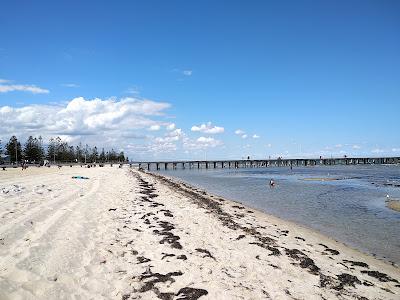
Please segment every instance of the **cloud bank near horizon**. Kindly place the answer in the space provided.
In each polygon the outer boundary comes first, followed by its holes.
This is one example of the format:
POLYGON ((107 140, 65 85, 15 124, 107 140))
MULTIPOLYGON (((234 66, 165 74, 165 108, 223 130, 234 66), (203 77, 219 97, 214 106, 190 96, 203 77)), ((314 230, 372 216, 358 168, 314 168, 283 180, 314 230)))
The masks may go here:
MULTIPOLYGON (((175 123, 167 121, 167 110, 172 106, 168 103, 130 97, 119 99, 114 98, 106 99, 86 99, 82 97, 78 97, 64 103, 48 104, 33 104, 20 107, 0 106, 0 138, 5 144, 11 136, 16 135, 22 142, 30 135, 36 136, 41 135, 45 140, 59 135, 63 140, 73 143, 83 142, 107 148, 115 147, 128 152, 133 152, 141 156, 156 156, 162 153, 176 152, 180 147, 183 151, 204 149, 209 147, 213 148, 223 144, 222 142, 211 138, 202 137, 197 139, 192 139, 185 134, 181 128, 177 128, 175 123)), ((221 131, 220 127, 207 127, 209 132, 221 131)))

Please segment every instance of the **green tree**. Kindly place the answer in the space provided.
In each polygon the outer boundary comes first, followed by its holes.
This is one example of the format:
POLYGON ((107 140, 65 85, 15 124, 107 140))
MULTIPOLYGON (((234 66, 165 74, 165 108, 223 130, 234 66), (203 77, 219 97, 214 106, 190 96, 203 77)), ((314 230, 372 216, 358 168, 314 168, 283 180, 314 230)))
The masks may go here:
POLYGON ((33 137, 31 136, 30 135, 24 146, 23 154, 25 159, 29 161, 34 161, 37 153, 37 149, 35 147, 35 142, 33 137))
POLYGON ((38 162, 42 160, 44 153, 43 146, 42 148, 41 141, 41 137, 38 139, 31 136, 30 136, 26 142, 24 146, 24 148, 23 155, 26 160, 33 162, 33 161, 38 162))
POLYGON ((87 143, 85 146, 84 154, 84 158, 85 164, 87 161, 88 163, 90 159, 89 155, 90 151, 89 153, 90 148, 89 150, 87 143))
POLYGON ((22 157, 22 152, 21 145, 16 136, 12 136, 6 146, 7 154, 10 155, 11 161, 14 162, 21 161, 22 157))
POLYGON ((124 162, 125 160, 124 152, 122 150, 118 156, 118 161, 120 162, 124 162))
POLYGON ((119 159, 118 158, 117 154, 114 149, 111 149, 111 151, 109 151, 109 161, 111 162, 115 162, 119 159))
POLYGON ((50 161, 55 161, 56 157, 56 142, 54 138, 50 138, 49 143, 47 149, 47 159, 50 161))
POLYGON ((99 156, 99 158, 100 162, 104 163, 106 160, 106 156, 104 148, 102 148, 102 150, 99 156))
POLYGON ((99 157, 98 155, 98 151, 96 146, 94 146, 91 152, 90 158, 91 162, 95 162, 97 161, 99 157))
POLYGON ((44 159, 45 155, 45 151, 43 145, 43 139, 40 135, 37 141, 38 145, 37 144, 38 150, 38 161, 42 161, 44 159))
POLYGON ((75 151, 75 156, 78 162, 82 162, 83 160, 83 154, 82 145, 80 142, 79 145, 76 146, 75 151))
POLYGON ((68 153, 68 161, 71 162, 75 161, 75 151, 73 146, 69 146, 68 153))
POLYGON ((0 139, 0 163, 4 162, 3 161, 2 157, 1 156, 3 152, 2 146, 2 142, 0 139))

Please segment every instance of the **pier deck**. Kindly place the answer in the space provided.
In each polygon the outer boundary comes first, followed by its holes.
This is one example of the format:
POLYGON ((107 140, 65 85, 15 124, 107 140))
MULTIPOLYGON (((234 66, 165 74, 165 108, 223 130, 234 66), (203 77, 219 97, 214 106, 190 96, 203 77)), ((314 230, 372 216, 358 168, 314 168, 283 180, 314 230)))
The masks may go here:
POLYGON ((148 161, 132 162, 130 163, 136 165, 140 168, 151 170, 186 169, 186 168, 193 169, 193 168, 200 169, 233 168, 248 168, 271 167, 285 167, 308 166, 321 166, 344 165, 361 165, 376 164, 380 165, 385 164, 400 164, 400 157, 346 157, 344 158, 324 158, 312 159, 308 158, 290 159, 261 159, 253 160, 255 159, 227 160, 199 160, 177 161, 148 161))

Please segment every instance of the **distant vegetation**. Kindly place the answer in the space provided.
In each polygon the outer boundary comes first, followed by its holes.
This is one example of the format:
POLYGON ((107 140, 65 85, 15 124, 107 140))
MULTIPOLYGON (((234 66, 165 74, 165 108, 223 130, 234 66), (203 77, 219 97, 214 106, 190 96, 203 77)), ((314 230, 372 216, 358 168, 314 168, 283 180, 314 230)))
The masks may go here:
POLYGON ((0 154, 10 155, 10 162, 16 162, 27 161, 33 163, 39 163, 45 160, 57 163, 70 163, 68 162, 89 163, 122 162, 129 161, 128 157, 125 157, 124 152, 117 153, 114 149, 106 152, 103 147, 100 152, 96 146, 90 147, 87 145, 83 146, 81 143, 75 146, 69 145, 66 141, 62 141, 61 137, 51 138, 46 145, 40 135, 38 138, 30 136, 22 146, 16 136, 12 136, 7 144, 3 147, 0 139, 0 154))

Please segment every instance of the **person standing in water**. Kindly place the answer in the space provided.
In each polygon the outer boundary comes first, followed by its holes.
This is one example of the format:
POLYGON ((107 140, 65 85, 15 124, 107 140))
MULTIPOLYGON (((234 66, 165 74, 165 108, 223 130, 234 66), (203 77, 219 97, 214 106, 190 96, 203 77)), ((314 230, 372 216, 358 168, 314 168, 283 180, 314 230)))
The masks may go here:
POLYGON ((269 183, 270 187, 274 187, 275 185, 275 183, 273 179, 270 179, 269 183))

